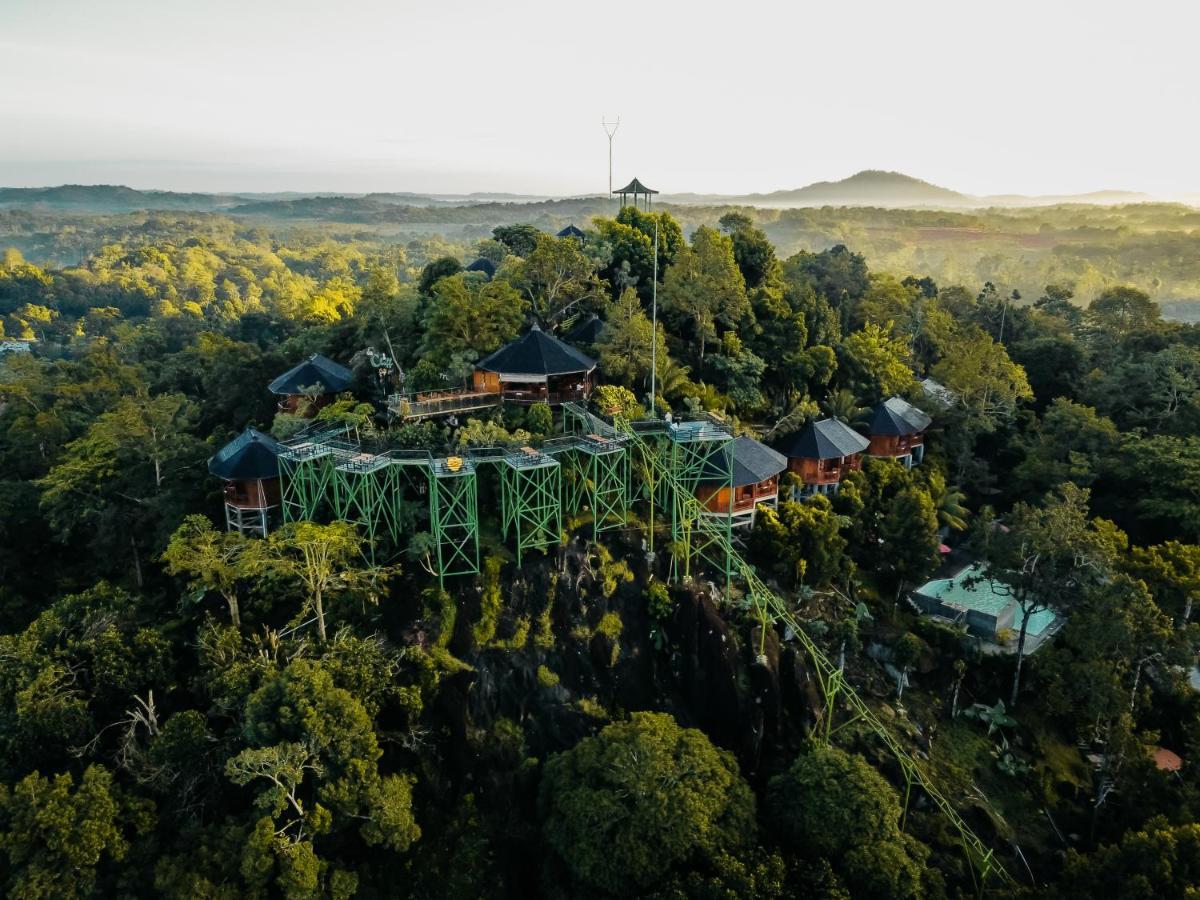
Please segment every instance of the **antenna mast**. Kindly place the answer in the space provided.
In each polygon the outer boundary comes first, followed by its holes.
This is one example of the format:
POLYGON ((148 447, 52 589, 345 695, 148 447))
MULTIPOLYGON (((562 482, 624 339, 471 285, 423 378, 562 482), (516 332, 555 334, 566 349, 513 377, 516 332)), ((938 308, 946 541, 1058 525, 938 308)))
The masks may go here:
POLYGON ((612 195, 612 149, 613 139, 620 125, 620 118, 618 114, 615 122, 608 122, 606 116, 602 116, 602 125, 608 138, 608 192, 610 199, 612 195))
POLYGON ((654 251, 652 293, 652 364, 650 402, 651 418, 657 418, 656 389, 656 377, 657 361, 656 357, 657 343, 657 279, 659 235, 658 230, 658 220, 656 217, 654 225, 654 251))

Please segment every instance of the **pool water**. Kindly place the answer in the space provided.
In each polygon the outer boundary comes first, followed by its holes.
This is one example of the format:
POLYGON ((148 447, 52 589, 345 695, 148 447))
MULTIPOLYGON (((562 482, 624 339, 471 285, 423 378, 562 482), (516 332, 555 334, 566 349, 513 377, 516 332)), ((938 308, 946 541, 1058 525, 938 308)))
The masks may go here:
MULTIPOLYGON (((931 580, 918 589, 921 594, 970 609, 996 616, 1014 602, 1006 587, 984 577, 979 565, 971 565, 952 578, 931 580)), ((1056 613, 1050 609, 1042 609, 1031 615, 1027 633, 1032 636, 1039 636, 1056 620, 1056 613)), ((1025 615, 1016 607, 1013 628, 1014 633, 1020 630, 1025 615)))

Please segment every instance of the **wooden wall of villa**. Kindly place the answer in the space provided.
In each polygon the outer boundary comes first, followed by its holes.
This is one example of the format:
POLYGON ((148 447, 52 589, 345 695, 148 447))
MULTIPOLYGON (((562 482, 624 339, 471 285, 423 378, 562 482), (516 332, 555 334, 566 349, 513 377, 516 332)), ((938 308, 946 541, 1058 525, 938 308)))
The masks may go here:
POLYGON ((868 455, 876 457, 902 457, 910 454, 915 446, 923 446, 923 434, 918 433, 909 435, 871 435, 869 447, 867 451, 868 455))
POLYGON ((546 376, 540 380, 506 380, 504 374, 476 369, 473 376, 473 389, 480 393, 500 393, 505 401, 531 404, 540 402, 552 405, 583 400, 589 396, 594 385, 594 372, 546 376))
MULTIPOLYGON (((732 512, 736 514, 751 511, 760 502, 774 501, 778 496, 778 475, 760 482, 732 488, 733 494, 732 512)), ((696 490, 696 497, 708 511, 719 514, 730 514, 730 487, 724 486, 700 484, 696 490)))
POLYGON ((845 457, 835 457, 827 459, 799 458, 789 458, 788 470, 799 475, 804 484, 822 485, 837 483, 849 472, 861 469, 862 463, 862 452, 845 457))
POLYGON ((269 479, 251 479, 227 481, 224 486, 224 503, 242 509, 265 509, 280 505, 280 482, 278 478, 269 479))

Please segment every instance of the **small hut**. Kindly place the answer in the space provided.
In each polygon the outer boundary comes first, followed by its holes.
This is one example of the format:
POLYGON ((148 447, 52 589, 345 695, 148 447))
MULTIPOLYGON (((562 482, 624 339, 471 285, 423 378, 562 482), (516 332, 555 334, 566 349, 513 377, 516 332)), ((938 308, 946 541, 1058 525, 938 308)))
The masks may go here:
POLYGON ((568 344, 544 332, 535 324, 526 334, 491 354, 476 365, 474 376, 475 392, 500 393, 505 401, 530 404, 540 402, 552 405, 587 399, 594 385, 595 361, 568 344))
POLYGON ((314 354, 308 359, 277 378, 269 386, 269 390, 280 397, 278 410, 294 414, 303 409, 310 416, 315 415, 318 410, 332 401, 338 393, 347 389, 353 381, 354 376, 351 370, 319 354, 314 354))
POLYGON ((467 266, 464 271, 471 273, 482 273, 489 282, 494 278, 496 271, 496 265, 490 260, 484 257, 479 257, 467 266))
POLYGON ((280 504, 280 484, 277 458, 280 450, 278 443, 273 437, 248 426, 242 433, 227 444, 208 461, 209 472, 224 481, 224 501, 227 529, 246 534, 267 535, 275 513, 280 504))
POLYGON ((731 517, 735 526, 752 524, 758 504, 778 505, 779 475, 788 468, 788 458, 752 437, 742 436, 724 445, 722 461, 711 460, 701 478, 695 494, 710 515, 731 517), (727 466, 732 468, 732 486, 728 475, 727 466))
POLYGON ((932 420, 926 413, 899 397, 890 397, 875 409, 869 428, 870 442, 867 452, 869 456, 896 459, 909 468, 923 461, 924 450, 923 437, 932 420))
POLYGON ((567 341, 579 347, 591 348, 596 345, 605 326, 605 322, 593 313, 576 323, 565 335, 567 341))
POLYGON ((788 469, 800 476, 805 486, 805 493, 836 493, 846 473, 861 468, 862 456, 870 441, 838 419, 827 418, 822 420, 809 422, 799 433, 783 442, 779 449, 788 459, 788 469))
POLYGON ((640 205, 648 212, 652 205, 652 197, 660 192, 644 186, 635 176, 628 185, 613 192, 620 196, 620 206, 632 205, 637 209, 640 205), (629 201, 632 196, 632 203, 629 201))

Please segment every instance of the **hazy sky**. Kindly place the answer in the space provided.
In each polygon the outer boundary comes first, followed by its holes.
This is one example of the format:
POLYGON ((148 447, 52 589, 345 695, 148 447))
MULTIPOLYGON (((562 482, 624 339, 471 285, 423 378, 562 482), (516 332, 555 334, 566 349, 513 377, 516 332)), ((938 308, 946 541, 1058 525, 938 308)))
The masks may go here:
POLYGON ((621 184, 634 174, 661 191, 763 192, 843 177, 863 168, 894 169, 967 192, 1073 192, 1119 187, 1161 193, 1200 192, 1200 68, 1195 51, 1200 9, 1195 0, 947 2, 764 2, 511 0, 507 3, 428 0, 0 0, 0 186, 103 182, 183 190, 512 191, 559 194, 604 191, 608 180, 602 114, 620 115, 613 176, 621 184))

